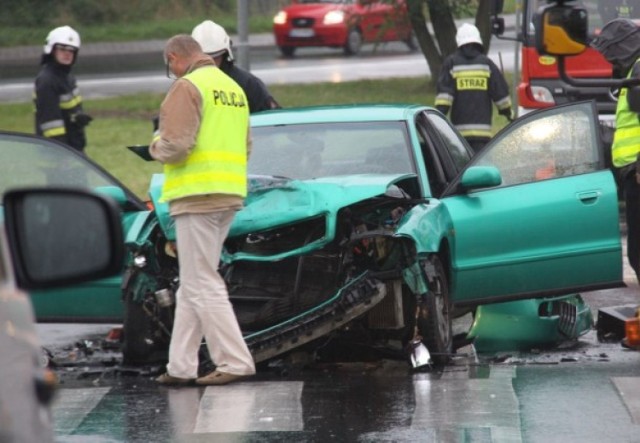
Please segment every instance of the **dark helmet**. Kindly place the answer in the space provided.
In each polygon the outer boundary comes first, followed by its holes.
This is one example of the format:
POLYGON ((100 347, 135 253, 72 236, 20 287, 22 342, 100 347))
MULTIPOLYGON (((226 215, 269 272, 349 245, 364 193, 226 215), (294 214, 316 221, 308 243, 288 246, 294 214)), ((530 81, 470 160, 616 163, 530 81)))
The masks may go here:
POLYGON ((640 28, 632 20, 624 18, 618 18, 607 23, 602 29, 600 33, 589 45, 599 52, 613 65, 626 71, 632 66, 635 61, 640 50, 640 28))

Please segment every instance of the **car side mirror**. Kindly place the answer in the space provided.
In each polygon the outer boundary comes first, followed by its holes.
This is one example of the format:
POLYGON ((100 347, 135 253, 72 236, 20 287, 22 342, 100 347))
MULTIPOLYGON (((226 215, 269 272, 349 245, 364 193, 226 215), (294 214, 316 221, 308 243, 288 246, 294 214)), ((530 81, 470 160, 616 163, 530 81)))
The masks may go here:
POLYGON ((541 55, 564 56, 577 55, 585 51, 587 47, 588 29, 588 15, 585 8, 577 5, 563 5, 559 6, 555 5, 545 5, 538 10, 534 17, 534 25, 537 31, 536 40, 536 48, 541 55))
POLYGON ((491 166, 472 166, 463 173, 460 184, 465 191, 498 186, 502 183, 502 178, 498 168, 491 166))
POLYGON ((4 222, 6 235, 18 286, 26 290, 60 287, 115 275, 122 271, 125 256, 123 234, 119 208, 112 199, 86 190, 66 188, 31 188, 8 191, 3 198, 4 222))
POLYGON ((506 28, 505 25, 505 21, 503 17, 492 16, 491 21, 491 30, 492 34, 498 36, 502 36, 504 33, 506 28))

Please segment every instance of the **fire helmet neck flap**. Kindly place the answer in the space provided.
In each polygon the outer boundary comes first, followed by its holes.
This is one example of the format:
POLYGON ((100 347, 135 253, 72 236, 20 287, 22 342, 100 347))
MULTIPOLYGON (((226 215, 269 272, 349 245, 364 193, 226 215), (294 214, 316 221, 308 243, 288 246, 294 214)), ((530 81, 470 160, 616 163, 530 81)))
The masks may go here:
POLYGON ((194 27, 191 35, 200 45, 203 51, 213 57, 217 57, 227 52, 229 62, 234 60, 231 48, 231 40, 224 28, 211 20, 207 20, 194 27))
POLYGON ((600 33, 589 45, 595 49, 603 55, 605 59, 624 73, 628 71, 640 54, 640 28, 631 19, 619 18, 610 21, 603 27, 600 33))
POLYGON ((477 27, 473 25, 468 23, 463 23, 458 29, 456 35, 456 39, 457 47, 463 46, 467 44, 474 43, 478 44, 482 46, 483 45, 480 33, 477 27))
POLYGON ((51 30, 46 39, 46 42, 43 48, 44 54, 48 55, 52 54, 53 50, 56 45, 61 45, 74 47, 77 52, 80 48, 81 42, 79 33, 69 26, 62 26, 51 30))

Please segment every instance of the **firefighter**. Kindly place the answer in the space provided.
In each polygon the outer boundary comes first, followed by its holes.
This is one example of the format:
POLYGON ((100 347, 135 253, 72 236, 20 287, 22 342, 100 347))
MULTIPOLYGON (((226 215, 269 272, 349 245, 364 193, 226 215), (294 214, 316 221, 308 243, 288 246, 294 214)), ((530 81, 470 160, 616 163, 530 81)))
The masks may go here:
POLYGON ((512 110, 509 89, 506 80, 493 61, 484 54, 484 50, 479 30, 473 25, 466 23, 459 27, 456 35, 457 51, 446 58, 443 64, 437 83, 437 94, 435 100, 435 107, 446 115, 451 112, 450 119, 476 153, 488 142, 492 135, 492 101, 496 105, 499 113, 511 121, 512 117, 512 110))
POLYGON ((76 61, 80 47, 80 36, 71 26, 62 26, 54 29, 48 34, 41 59, 41 68, 35 80, 34 100, 35 110, 35 128, 36 134, 56 139, 83 153, 86 144, 85 128, 93 118, 84 112, 80 95, 75 78, 71 72, 73 66, 76 61))
POLYGON ((227 33, 223 27, 210 20, 206 20, 195 27, 192 32, 192 36, 200 45, 204 52, 211 56, 218 67, 229 76, 243 89, 248 100, 250 113, 279 108, 280 106, 267 89, 264 83, 256 76, 235 66, 234 59, 231 47, 231 41, 227 33))
MULTIPOLYGON (((625 202, 625 211, 627 230, 627 255, 629 263, 640 282, 640 180, 638 156, 640 152, 640 86, 621 89, 616 110, 616 129, 614 133, 612 148, 612 163, 618 176, 618 180, 625 202)), ((614 72, 618 72, 627 78, 640 78, 640 29, 632 20, 619 18, 611 21, 604 26, 600 34, 591 42, 591 46, 601 53, 607 61, 613 65, 614 72)))

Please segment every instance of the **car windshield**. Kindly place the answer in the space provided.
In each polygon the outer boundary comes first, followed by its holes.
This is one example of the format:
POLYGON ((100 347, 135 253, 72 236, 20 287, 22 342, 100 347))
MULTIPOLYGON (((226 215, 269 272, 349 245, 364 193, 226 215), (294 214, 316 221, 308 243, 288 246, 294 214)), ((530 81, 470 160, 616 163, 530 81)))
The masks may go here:
POLYGON ((94 188, 105 186, 122 186, 111 177, 89 162, 82 156, 69 149, 47 140, 30 136, 23 136, 15 134, 0 134, 0 192, 4 195, 7 190, 18 187, 37 186, 78 186, 94 188))
POLYGON ((409 141, 406 125, 402 122, 354 122, 350 123, 336 123, 279 125, 252 128, 253 144, 248 166, 249 174, 285 177, 295 179, 306 179, 331 176, 370 173, 410 173, 415 171, 410 154, 409 141))

